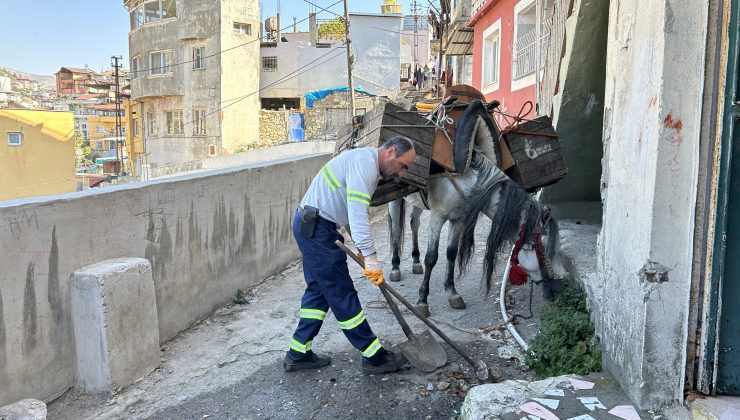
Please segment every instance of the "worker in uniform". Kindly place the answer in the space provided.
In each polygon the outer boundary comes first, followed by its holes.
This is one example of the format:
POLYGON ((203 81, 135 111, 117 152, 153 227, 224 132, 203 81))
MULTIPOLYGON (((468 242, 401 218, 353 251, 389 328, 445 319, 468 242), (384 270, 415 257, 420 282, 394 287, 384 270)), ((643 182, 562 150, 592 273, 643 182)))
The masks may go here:
POLYGON ((305 369, 317 369, 331 364, 330 358, 318 355, 312 349, 312 341, 319 331, 330 307, 349 342, 362 353, 361 370, 365 375, 393 372, 409 366, 402 353, 386 350, 372 331, 364 313, 347 266, 347 256, 334 242, 345 240, 337 229, 342 226, 349 226, 353 240, 365 265, 364 274, 373 284, 380 285, 384 280, 371 233, 368 212, 371 198, 379 181, 402 177, 414 161, 416 154, 412 140, 398 136, 390 139, 379 148, 358 148, 341 153, 325 164, 312 181, 295 214, 292 227, 295 238, 303 257, 303 266, 306 289, 301 301, 300 318, 283 363, 284 369, 289 372, 305 369))

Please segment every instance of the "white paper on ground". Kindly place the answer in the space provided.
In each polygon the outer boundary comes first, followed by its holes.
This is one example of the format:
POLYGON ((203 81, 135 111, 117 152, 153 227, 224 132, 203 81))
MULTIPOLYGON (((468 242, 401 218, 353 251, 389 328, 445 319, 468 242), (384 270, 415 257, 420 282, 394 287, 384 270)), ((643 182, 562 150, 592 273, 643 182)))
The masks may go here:
POLYGON ((576 417, 573 417, 566 420, 595 420, 593 417, 587 414, 576 417))
POLYGON ((545 408, 541 405, 535 402, 527 402, 519 407, 523 412, 537 416, 545 420, 560 420, 557 416, 545 408))
POLYGON ((633 406, 629 405, 620 405, 622 406, 617 406, 611 409, 608 413, 620 418, 627 420, 640 420, 639 415, 633 406))

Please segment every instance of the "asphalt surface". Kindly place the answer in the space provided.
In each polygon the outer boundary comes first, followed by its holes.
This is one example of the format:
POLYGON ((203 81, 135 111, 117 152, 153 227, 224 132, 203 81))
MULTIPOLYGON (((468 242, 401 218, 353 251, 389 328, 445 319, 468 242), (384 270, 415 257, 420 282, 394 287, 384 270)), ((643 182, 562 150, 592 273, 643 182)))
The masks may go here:
MULTIPOLYGON (((305 286, 301 267, 298 263, 249 290, 249 304, 229 304, 162 347, 160 368, 111 399, 81 395, 73 390, 49 404, 49 418, 151 418, 155 419, 348 418, 368 419, 387 418, 456 418, 468 389, 478 383, 470 366, 445 343, 449 363, 431 374, 412 369, 382 376, 363 376, 360 371, 361 355, 345 340, 332 315, 328 316, 320 333, 314 341, 314 351, 332 357, 332 365, 319 371, 284 372, 282 360, 297 322, 300 297, 305 286)), ((480 242, 466 276, 456 282, 458 291, 468 303, 465 310, 451 309, 443 288, 446 260, 441 246, 440 260, 431 277, 429 302, 432 319, 474 359, 482 359, 500 380, 517 379, 533 380, 534 374, 524 366, 522 353, 501 323, 498 300, 498 282, 487 294, 480 281, 484 240, 490 227, 489 219, 481 218, 476 231, 480 242)), ((383 303, 378 289, 362 277, 360 269, 349 260, 351 273, 371 327, 387 348, 406 340, 393 316, 383 303)), ((524 338, 529 339, 536 333, 538 316, 544 304, 539 289, 526 286, 512 290, 506 303, 513 305, 512 312, 529 315, 529 296, 532 291, 533 319, 517 321, 517 327, 524 338)), ((391 284, 412 303, 416 301, 422 276, 411 274, 410 247, 410 229, 407 229, 406 250, 402 260, 403 281, 391 284)), ((383 216, 374 219, 373 231, 380 257, 390 271, 387 223, 383 216)), ((428 328, 406 311, 406 317, 415 333, 428 328)), ((422 256, 426 249, 426 228, 420 231, 422 256)), ((428 226, 426 211, 422 220, 422 227, 428 226)), ((496 268, 499 274, 503 272, 503 262, 496 268)))

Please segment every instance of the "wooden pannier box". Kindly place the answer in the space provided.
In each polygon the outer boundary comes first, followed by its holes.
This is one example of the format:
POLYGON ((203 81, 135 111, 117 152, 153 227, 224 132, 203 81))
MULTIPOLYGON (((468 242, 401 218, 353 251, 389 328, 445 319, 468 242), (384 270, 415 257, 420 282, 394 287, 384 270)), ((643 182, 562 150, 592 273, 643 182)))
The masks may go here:
POLYGON ((567 174, 567 169, 558 137, 552 125, 551 119, 545 115, 534 120, 521 123, 515 131, 504 134, 504 139, 514 159, 515 165, 505 171, 510 178, 529 192, 548 185, 554 184, 567 174))
POLYGON ((378 206, 415 192, 426 187, 430 169, 432 152, 435 134, 435 126, 428 122, 425 117, 414 111, 408 111, 390 102, 385 102, 375 107, 363 115, 359 124, 349 124, 341 128, 338 133, 335 155, 351 148, 364 147, 379 147, 392 137, 399 135, 407 137, 413 141, 417 155, 413 164, 402 178, 402 182, 395 181, 381 182, 375 192, 371 200, 371 206, 378 206))

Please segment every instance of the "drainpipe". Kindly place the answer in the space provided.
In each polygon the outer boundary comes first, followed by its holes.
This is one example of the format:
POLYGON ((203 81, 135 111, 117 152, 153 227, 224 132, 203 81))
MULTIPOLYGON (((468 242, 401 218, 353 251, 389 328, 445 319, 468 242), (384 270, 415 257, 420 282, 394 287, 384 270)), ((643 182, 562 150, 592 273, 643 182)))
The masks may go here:
POLYGON ((535 10, 536 8, 536 43, 535 50, 536 60, 535 83, 535 115, 539 116, 540 100, 540 82, 541 60, 541 19, 542 13, 540 0, 535 0, 536 5, 535 10))

